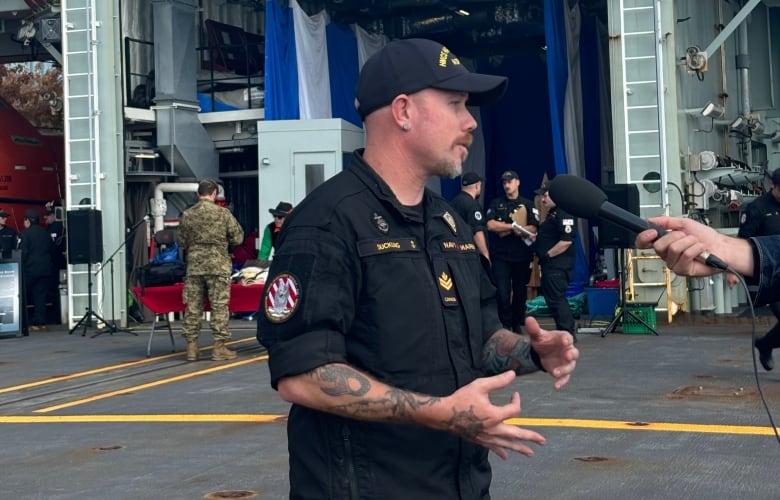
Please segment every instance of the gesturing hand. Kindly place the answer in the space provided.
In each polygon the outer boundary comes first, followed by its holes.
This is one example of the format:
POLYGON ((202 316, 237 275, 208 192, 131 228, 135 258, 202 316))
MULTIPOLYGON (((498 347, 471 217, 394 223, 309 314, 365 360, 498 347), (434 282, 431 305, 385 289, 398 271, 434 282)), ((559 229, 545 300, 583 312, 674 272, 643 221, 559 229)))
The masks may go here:
POLYGON ((503 423, 506 419, 519 416, 521 409, 519 392, 514 392, 509 403, 502 406, 496 406, 490 400, 489 396, 491 392, 508 386, 516 376, 512 370, 497 375, 478 379, 456 391, 448 399, 451 404, 451 417, 443 423, 445 429, 465 439, 490 449, 503 459, 507 459, 509 450, 531 456, 535 453, 525 442, 530 442, 545 445, 545 438, 539 433, 503 423))
POLYGON ((550 331, 542 329, 534 317, 527 317, 525 323, 525 330, 529 335, 531 346, 538 355, 545 370, 557 379, 554 385, 556 389, 562 388, 569 380, 576 366, 576 361, 580 355, 573 343, 573 338, 568 332, 556 330, 550 331))

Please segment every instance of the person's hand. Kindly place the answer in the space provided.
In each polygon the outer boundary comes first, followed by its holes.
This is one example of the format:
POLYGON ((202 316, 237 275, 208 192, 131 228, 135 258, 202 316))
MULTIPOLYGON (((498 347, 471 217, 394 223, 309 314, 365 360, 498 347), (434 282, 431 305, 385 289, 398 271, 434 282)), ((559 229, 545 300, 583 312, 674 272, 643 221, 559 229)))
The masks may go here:
POLYGON ((544 369, 556 379, 554 387, 560 390, 568 381, 576 366, 576 361, 579 356, 579 351, 574 345, 574 339, 569 332, 558 330, 549 331, 541 328, 535 318, 528 316, 525 321, 525 331, 529 335, 531 346, 538 355, 544 369))
POLYGON ((739 279, 735 274, 731 273, 727 273, 727 277, 726 278, 729 288, 733 288, 739 281, 739 279))
POLYGON ((705 276, 720 272, 696 259, 702 252, 711 252, 742 274, 751 275, 753 271, 752 251, 749 243, 745 240, 730 237, 720 233, 708 226, 687 218, 662 216, 649 219, 653 223, 670 231, 659 239, 655 230, 642 231, 636 238, 637 248, 653 248, 671 270, 680 275, 689 276, 705 276))
POLYGON ((461 437, 466 440, 483 446, 491 450, 503 459, 508 459, 508 452, 513 451, 532 457, 534 452, 527 443, 545 444, 545 438, 537 432, 504 423, 504 420, 519 416, 521 411, 520 396, 518 392, 514 392, 509 403, 502 406, 493 405, 489 397, 491 392, 508 386, 516 377, 514 371, 508 371, 491 377, 480 378, 461 388, 447 398, 451 404, 451 414, 445 424, 444 429, 461 437))

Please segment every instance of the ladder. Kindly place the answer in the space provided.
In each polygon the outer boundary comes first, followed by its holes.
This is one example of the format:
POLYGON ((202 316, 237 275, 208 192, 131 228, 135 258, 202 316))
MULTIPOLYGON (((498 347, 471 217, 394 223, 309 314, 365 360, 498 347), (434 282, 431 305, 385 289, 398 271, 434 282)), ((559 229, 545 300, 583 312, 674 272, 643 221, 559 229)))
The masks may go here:
POLYGON ((668 192, 666 188, 667 171, 665 151, 664 100, 664 82, 662 48, 664 41, 660 36, 660 0, 620 0, 621 66, 623 101, 626 178, 625 182, 638 185, 640 189, 640 209, 643 216, 661 215, 668 205, 668 192), (659 183, 661 188, 652 192, 659 183))
MULTIPOLYGON (((62 0, 62 24, 63 75, 65 156, 66 170, 66 202, 68 209, 95 210, 100 209, 99 130, 99 121, 97 71, 97 42, 96 0, 62 0)), ((71 326, 82 316, 81 311, 87 311, 89 304, 95 312, 102 310, 102 280, 97 280, 100 263, 68 264, 68 300, 69 322, 71 326)))
POLYGON ((665 311, 667 314, 667 322, 671 323, 674 315, 678 310, 678 306, 673 302, 672 295, 672 278, 670 270, 659 256, 655 255, 634 255, 633 250, 627 250, 628 256, 628 263, 626 271, 628 276, 628 289, 627 296, 633 301, 641 287, 663 288, 663 293, 659 293, 655 301, 642 300, 645 302, 656 302, 655 311, 665 311), (652 282, 637 282, 635 274, 654 275, 658 281, 652 282), (648 273, 642 273, 641 262, 654 263, 648 273), (665 295, 665 306, 658 306, 662 295, 665 295), (663 280, 658 275, 658 271, 663 272, 663 280))
MULTIPOLYGON (((619 0, 620 15, 621 71, 625 156, 622 162, 625 166, 625 178, 622 182, 637 185, 640 195, 640 215, 645 218, 664 214, 669 206, 667 185, 666 140, 664 97, 665 91, 663 57, 664 40, 659 34, 664 32, 661 28, 661 0, 619 0)), ((642 290, 637 300, 649 302, 648 298, 655 299, 661 295, 665 284, 655 279, 644 279, 648 288, 642 290), (652 280, 658 284, 647 285, 652 280)))

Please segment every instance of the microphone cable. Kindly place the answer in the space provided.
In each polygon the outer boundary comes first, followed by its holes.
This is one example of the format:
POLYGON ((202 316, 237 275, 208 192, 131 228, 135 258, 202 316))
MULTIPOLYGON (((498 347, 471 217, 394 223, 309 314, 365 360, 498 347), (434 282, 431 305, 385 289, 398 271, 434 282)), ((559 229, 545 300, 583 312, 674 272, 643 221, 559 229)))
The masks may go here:
POLYGON ((751 333, 751 343, 750 347, 752 355, 753 372, 757 389, 763 406, 768 417, 771 426, 778 444, 780 444, 780 434, 776 425, 769 407, 763 392, 757 368, 755 343, 756 339, 756 326, 757 320, 753 303, 747 284, 743 276, 732 268, 727 266, 726 272, 733 274, 737 277, 739 281, 746 293, 747 297, 747 301, 751 314, 751 322, 752 326, 751 333))

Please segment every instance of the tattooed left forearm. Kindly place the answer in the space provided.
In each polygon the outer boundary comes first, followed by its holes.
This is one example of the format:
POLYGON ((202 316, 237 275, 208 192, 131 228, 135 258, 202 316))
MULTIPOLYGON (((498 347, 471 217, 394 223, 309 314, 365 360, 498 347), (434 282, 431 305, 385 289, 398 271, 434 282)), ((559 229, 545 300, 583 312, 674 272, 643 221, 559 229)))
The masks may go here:
POLYGON ((483 348, 483 368, 487 374, 497 374, 509 370, 513 370, 519 375, 533 372, 539 369, 533 361, 531 355, 531 346, 520 337, 509 332, 494 334, 486 343, 483 348))

